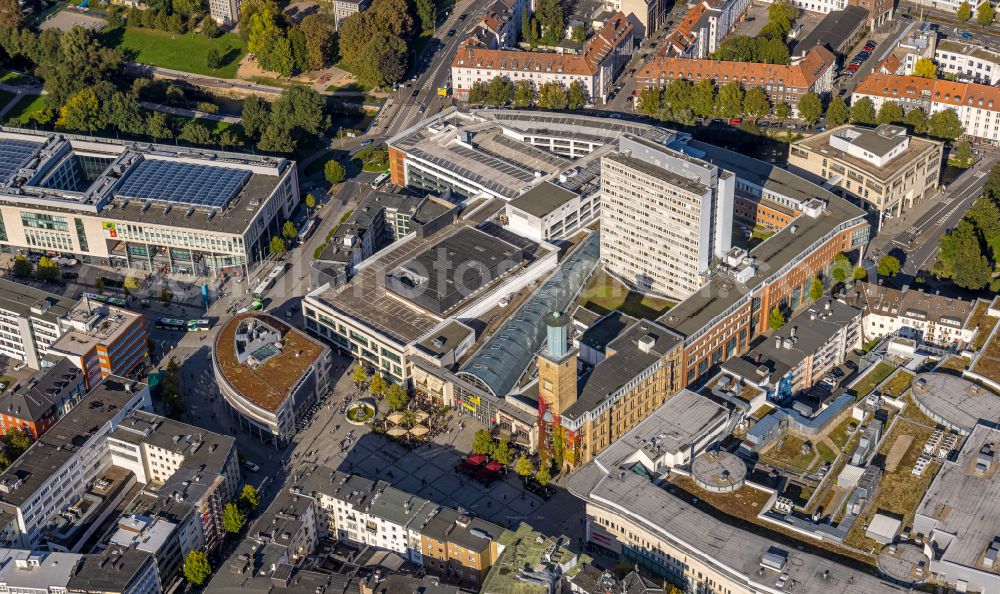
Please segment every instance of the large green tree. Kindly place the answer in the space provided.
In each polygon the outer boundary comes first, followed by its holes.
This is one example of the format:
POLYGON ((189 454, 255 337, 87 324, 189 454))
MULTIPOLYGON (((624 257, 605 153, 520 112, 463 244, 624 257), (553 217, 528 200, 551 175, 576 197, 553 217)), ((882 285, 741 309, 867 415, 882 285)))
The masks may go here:
POLYGON ((734 81, 723 85, 720 89, 716 101, 716 114, 724 118, 732 118, 740 115, 742 109, 743 99, 743 92, 739 82, 734 81))
POLYGON ((848 122, 850 117, 850 111, 843 99, 839 96, 832 99, 829 104, 826 111, 826 118, 827 126, 831 128, 839 126, 848 122))
POLYGON ((91 87, 81 90, 69 97, 67 101, 60 109, 56 125, 60 129, 79 132, 91 132, 105 128, 106 122, 106 112, 101 106, 95 90, 91 87))
POLYGON ((500 107, 507 104, 512 98, 514 90, 514 86, 509 79, 503 76, 497 76, 489 81, 486 88, 487 102, 495 107, 500 107))
POLYGON ((851 107, 850 114, 851 122, 855 123, 873 125, 877 122, 877 118, 873 102, 868 97, 862 97, 853 103, 851 107))
POLYGON ((956 16, 963 22, 966 22, 971 19, 972 15, 972 6, 967 1, 963 1, 957 10, 956 16))
POLYGON ((927 119, 926 114, 922 108, 914 108, 906 112, 903 123, 910 127, 915 134, 924 134, 927 130, 927 119))
POLYGON ((257 509, 260 503, 260 497, 256 489, 250 484, 244 484, 239 500, 239 505, 247 514, 257 509))
POLYGON ((517 107, 530 107, 534 101, 535 90, 534 89, 534 83, 529 80, 518 80, 514 86, 514 105, 517 107))
POLYGON ((950 108, 934 113, 928 120, 927 130, 929 135, 935 138, 948 141, 954 141, 965 132, 956 112, 953 108, 950 108))
POLYGON ((294 85, 285 89, 274 103, 271 110, 271 123, 278 126, 289 133, 297 142, 321 135, 329 126, 329 118, 325 112, 325 100, 313 88, 300 85, 294 85))
POLYGON ((976 10, 976 22, 983 27, 987 27, 991 25, 995 18, 995 10, 989 1, 984 1, 976 10))
POLYGON ((324 177, 329 184, 335 185, 344 181, 346 177, 346 172, 344 166, 334 159, 330 159, 324 166, 324 177))
POLYGON ((492 455, 495 448, 495 442, 491 433, 487 429, 482 429, 475 432, 472 447, 473 454, 492 455))
POLYGON ((786 321, 784 315, 776 305, 770 312, 768 320, 768 326, 773 330, 777 330, 783 327, 786 321))
POLYGON ((186 557, 183 566, 183 573, 188 582, 197 587, 204 585, 211 574, 212 570, 206 555, 202 551, 191 550, 186 557))
POLYGON ((877 113, 877 122, 881 124, 894 124, 903 122, 905 118, 902 108, 894 102, 890 101, 884 101, 877 113))
POLYGON ((583 108, 586 104, 588 99, 586 90, 583 85, 579 80, 573 80, 570 85, 567 92, 567 103, 569 109, 574 110, 583 108))
POLYGON ((541 27, 542 36, 541 37, 543 42, 548 45, 554 45, 558 43, 563 39, 565 32, 565 23, 563 11, 559 0, 537 0, 536 5, 535 15, 538 20, 541 27))
POLYGON ((537 104, 541 109, 562 110, 566 109, 568 102, 568 97, 566 89, 562 84, 556 81, 550 81, 540 86, 537 104))
POLYGON ((955 284, 961 287, 974 290, 979 290, 989 284, 992 271, 989 262, 983 253, 980 239, 974 224, 964 217, 955 229, 946 234, 939 243, 939 259, 934 268, 935 273, 952 279, 955 284))
POLYGON ((822 103, 819 97, 814 93, 806 93, 800 99, 798 105, 799 116, 807 123, 811 125, 817 122, 822 115, 822 103))
POLYGON ((771 110, 771 105, 765 91, 757 86, 747 91, 744 97, 743 112, 745 115, 756 118, 762 118, 767 116, 771 110))
POLYGON ((246 516, 235 503, 229 503, 224 506, 222 522, 224 530, 228 533, 237 535, 242 529, 246 520, 246 516))
POLYGON ((920 58, 915 62, 913 74, 915 76, 924 78, 937 79, 937 66, 931 58, 920 58))
POLYGON ((877 268, 878 274, 882 276, 893 277, 900 273, 901 267, 900 261, 895 256, 885 255, 880 258, 877 262, 877 268))
POLYGON ((703 118, 712 116, 714 112, 715 98, 715 87, 712 81, 707 79, 702 79, 693 86, 690 99, 690 107, 695 114, 703 118))

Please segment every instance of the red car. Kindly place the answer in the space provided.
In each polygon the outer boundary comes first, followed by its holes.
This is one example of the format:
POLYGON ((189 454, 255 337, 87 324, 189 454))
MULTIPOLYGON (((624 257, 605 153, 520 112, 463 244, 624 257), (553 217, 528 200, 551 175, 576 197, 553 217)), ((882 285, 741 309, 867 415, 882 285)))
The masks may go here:
POLYGON ((742 119, 740 118, 733 118, 729 120, 729 125, 734 126, 738 126, 742 123, 742 119))

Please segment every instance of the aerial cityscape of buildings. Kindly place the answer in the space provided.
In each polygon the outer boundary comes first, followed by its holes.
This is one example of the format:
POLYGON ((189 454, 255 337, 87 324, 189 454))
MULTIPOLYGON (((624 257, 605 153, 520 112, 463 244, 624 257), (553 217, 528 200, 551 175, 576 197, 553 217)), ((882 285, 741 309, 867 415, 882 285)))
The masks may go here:
POLYGON ((0 594, 461 594, 886 594, 896 592, 1000 592, 1000 55, 996 7, 987 0, 702 0, 683 4, 656 0, 471 0, 461 3, 398 0, 143 2, 21 0, 0 10, 0 515, 0 594))

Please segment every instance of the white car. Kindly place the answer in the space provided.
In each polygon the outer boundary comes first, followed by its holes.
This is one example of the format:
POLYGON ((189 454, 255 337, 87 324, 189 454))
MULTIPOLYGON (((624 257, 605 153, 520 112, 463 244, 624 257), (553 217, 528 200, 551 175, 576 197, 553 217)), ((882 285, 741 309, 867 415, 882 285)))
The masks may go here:
POLYGON ((371 144, 373 140, 369 139, 365 139, 359 144, 362 146, 367 146, 371 144))
POLYGON ((27 366, 27 362, 22 361, 15 365, 14 369, 15 371, 19 371, 23 369, 27 366))
POLYGON ((253 472, 258 472, 261 468, 256 464, 248 460, 244 462, 244 464, 245 468, 253 472))

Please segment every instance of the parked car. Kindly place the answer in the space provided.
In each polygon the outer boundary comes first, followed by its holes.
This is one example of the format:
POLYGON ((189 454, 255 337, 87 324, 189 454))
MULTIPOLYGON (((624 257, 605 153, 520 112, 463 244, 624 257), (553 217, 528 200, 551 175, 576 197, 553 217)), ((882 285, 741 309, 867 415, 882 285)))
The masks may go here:
POLYGON ((244 462, 244 467, 249 470, 253 472, 258 472, 261 468, 256 464, 248 460, 244 462))
POLYGON ((452 29, 448 31, 447 35, 448 37, 452 37, 456 34, 456 30, 454 29, 452 29))
POLYGON ((742 119, 740 118, 733 118, 728 121, 729 125, 734 126, 738 126, 742 123, 742 119))
POLYGON ((845 362, 845 366, 853 371, 855 371, 858 369, 857 364, 852 361, 849 360, 845 362))
POLYGON ((467 16, 466 14, 463 14, 459 16, 458 21, 461 22, 465 20, 467 16))
POLYGON ((359 144, 362 146, 367 146, 371 144, 373 140, 369 139, 365 139, 359 144))

